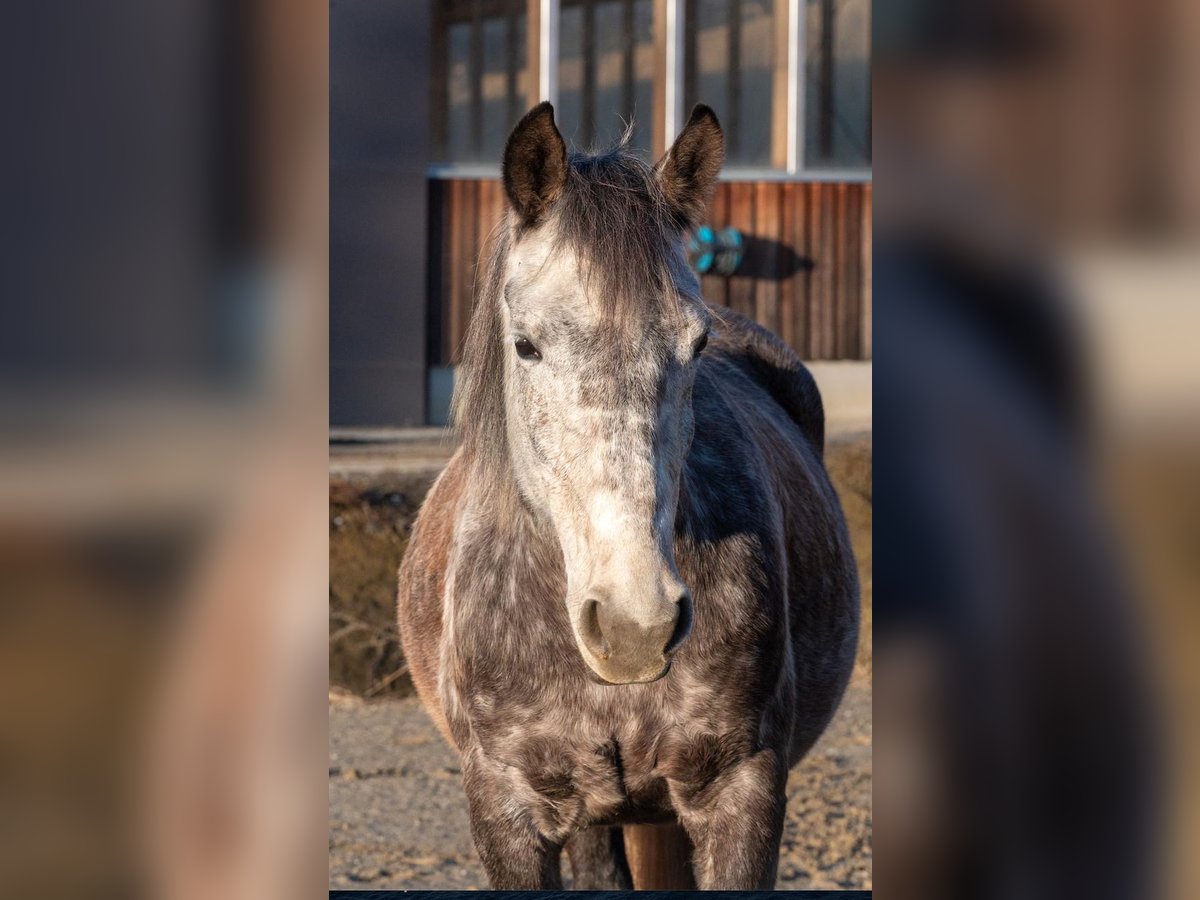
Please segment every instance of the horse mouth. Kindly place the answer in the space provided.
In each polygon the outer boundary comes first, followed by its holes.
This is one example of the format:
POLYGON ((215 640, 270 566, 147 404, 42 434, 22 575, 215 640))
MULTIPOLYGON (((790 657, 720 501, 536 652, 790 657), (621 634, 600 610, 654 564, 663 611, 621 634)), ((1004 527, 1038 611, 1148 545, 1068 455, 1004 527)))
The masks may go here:
POLYGON ((663 679, 669 672, 672 665, 672 659, 667 657, 662 667, 656 674, 640 673, 631 677, 623 676, 609 677, 598 671, 596 665, 585 657, 588 678, 595 684, 612 687, 636 684, 648 684, 663 679))

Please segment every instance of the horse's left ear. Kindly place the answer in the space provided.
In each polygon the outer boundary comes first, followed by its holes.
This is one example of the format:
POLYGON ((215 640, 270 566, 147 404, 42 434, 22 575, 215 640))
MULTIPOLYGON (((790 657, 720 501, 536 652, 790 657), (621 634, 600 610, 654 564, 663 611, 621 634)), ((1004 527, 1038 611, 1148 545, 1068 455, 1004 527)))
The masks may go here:
POLYGON ((685 228, 693 227, 701 222, 724 159, 725 148, 723 135, 718 119, 710 107, 699 103, 694 108, 683 130, 656 168, 665 198, 677 220, 685 228))

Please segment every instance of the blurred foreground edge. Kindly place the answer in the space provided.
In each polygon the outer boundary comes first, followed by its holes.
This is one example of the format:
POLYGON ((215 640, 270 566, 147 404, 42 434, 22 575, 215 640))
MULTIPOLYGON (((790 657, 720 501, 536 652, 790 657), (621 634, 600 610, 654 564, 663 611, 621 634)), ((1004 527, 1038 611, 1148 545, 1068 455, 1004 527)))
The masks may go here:
POLYGON ((876 578, 876 881, 897 898, 1195 897, 1195 779, 1195 705, 1195 667, 1174 664, 1196 646, 1194 545, 1197 484, 1197 360, 1175 333, 1195 333, 1200 227, 1196 167, 1200 133, 1182 125, 1196 105, 1195 83, 1175 81, 1191 52, 1175 26, 1198 21, 1182 4, 926 3, 894 4, 877 21, 873 103, 878 196, 874 242, 876 578), (1126 469, 1128 445, 1144 448, 1140 470, 1187 458, 1158 507, 1109 490, 1126 469), (1087 289, 1080 273, 1099 258, 1102 272, 1146 271, 1117 302, 1087 289), (1148 558, 1136 538, 1155 519, 1160 552, 1148 558), (1173 569, 1175 594, 1150 590, 1168 582, 1148 561, 1173 569), (1184 277, 1167 290, 1163 273, 1175 269, 1184 277), (1181 672, 1189 686, 1165 684, 1181 672))

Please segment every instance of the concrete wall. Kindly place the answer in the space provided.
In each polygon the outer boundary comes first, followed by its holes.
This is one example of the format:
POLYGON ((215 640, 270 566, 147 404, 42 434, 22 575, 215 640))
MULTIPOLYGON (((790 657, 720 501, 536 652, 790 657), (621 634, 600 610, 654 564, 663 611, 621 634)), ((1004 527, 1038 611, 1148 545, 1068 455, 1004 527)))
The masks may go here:
POLYGON ((427 2, 380 3, 376 0, 333 0, 330 15, 330 426, 390 426, 423 424, 425 420, 427 197, 426 177, 430 148, 429 124, 431 5, 427 2))

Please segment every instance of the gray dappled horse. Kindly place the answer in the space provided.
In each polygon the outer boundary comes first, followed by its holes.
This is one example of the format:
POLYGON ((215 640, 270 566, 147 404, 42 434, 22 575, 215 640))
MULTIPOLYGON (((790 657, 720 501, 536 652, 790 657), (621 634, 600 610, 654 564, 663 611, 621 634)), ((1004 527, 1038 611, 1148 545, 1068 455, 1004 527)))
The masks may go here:
POLYGON ((575 888, 631 888, 629 860, 643 852, 648 823, 666 823, 691 855, 690 873, 700 888, 767 889, 775 882, 788 772, 827 727, 853 666, 858 630, 858 584, 845 523, 822 463, 824 419, 819 393, 803 364, 777 337, 731 311, 705 305, 683 253, 683 233, 699 222, 723 160, 724 139, 713 111, 699 105, 667 155, 652 168, 621 147, 597 156, 569 154, 546 102, 517 124, 504 151, 503 182, 510 204, 484 267, 453 402, 462 444, 426 498, 399 573, 399 626, 412 677, 426 709, 460 755, 474 840, 494 889, 560 888, 560 851, 570 856, 575 888))

